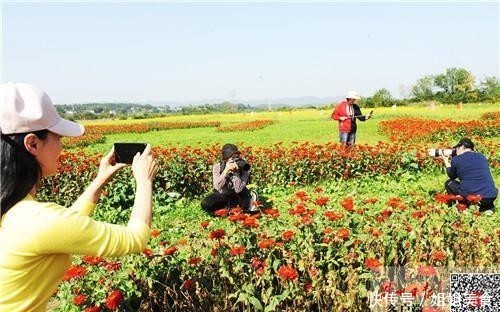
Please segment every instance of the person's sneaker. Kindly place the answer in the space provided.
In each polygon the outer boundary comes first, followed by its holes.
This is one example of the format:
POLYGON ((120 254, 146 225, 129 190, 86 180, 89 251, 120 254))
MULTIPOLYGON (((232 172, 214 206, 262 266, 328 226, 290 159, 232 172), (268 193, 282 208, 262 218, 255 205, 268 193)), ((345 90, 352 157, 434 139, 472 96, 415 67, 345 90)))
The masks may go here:
POLYGON ((254 212, 258 211, 257 203, 258 199, 258 196, 256 192, 252 191, 251 192, 251 197, 250 204, 248 210, 250 212, 254 212))

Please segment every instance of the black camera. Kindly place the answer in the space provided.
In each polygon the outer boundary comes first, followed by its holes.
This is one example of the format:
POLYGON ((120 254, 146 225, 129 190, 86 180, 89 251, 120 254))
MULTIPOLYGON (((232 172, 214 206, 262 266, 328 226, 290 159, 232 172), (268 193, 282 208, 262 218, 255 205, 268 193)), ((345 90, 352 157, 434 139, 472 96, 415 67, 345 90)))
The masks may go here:
POLYGON ((434 157, 444 156, 449 157, 453 157, 457 155, 457 149, 455 148, 451 148, 449 149, 429 149, 428 152, 429 156, 434 157))
POLYGON ((250 164, 243 159, 241 158, 233 158, 227 163, 236 163, 239 169, 239 170, 246 171, 250 170, 251 166, 250 164))

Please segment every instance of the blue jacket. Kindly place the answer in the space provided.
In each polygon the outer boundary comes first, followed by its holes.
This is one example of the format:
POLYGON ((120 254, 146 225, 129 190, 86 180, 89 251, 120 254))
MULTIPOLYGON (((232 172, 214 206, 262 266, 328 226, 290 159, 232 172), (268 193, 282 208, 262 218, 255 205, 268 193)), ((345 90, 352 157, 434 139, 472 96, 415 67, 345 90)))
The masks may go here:
POLYGON ((498 191, 495 186, 493 178, 488 166, 488 162, 482 154, 470 151, 472 152, 466 152, 460 155, 453 157, 451 161, 451 166, 447 170, 448 176, 452 179, 458 178, 460 181, 460 187, 459 187, 461 195, 465 197, 471 194, 478 194, 485 198, 496 198, 498 191))

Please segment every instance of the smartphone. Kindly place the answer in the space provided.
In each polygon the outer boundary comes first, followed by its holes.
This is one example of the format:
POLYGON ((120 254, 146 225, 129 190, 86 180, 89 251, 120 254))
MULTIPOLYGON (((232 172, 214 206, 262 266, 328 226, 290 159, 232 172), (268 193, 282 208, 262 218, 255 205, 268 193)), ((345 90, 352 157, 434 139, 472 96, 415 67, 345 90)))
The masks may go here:
POLYGON ((142 153, 147 145, 144 143, 114 143, 114 147, 115 157, 116 162, 119 163, 131 164, 135 155, 138 153, 142 153))

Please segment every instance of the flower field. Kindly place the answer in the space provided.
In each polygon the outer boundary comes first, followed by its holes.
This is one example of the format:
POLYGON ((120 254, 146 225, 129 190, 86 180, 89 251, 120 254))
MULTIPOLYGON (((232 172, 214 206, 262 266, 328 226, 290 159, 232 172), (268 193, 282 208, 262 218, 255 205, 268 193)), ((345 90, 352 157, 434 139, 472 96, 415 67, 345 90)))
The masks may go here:
MULTIPOLYGON (((466 208, 457 203, 455 198, 442 194, 445 177, 441 161, 427 155, 427 148, 452 145, 461 136, 468 135, 476 142, 477 148, 489 159, 494 177, 498 184, 500 160, 498 153, 499 122, 492 115, 476 121, 435 121, 414 117, 389 118, 378 123, 378 131, 387 136, 387 141, 369 145, 361 144, 350 150, 332 142, 297 141, 291 144, 275 143, 268 146, 239 145, 244 157, 252 166, 253 187, 261 194, 260 213, 249 216, 237 208, 217 211, 215 218, 203 213, 199 207, 199 199, 211 189, 211 165, 217 161, 220 145, 210 144, 200 147, 153 147, 161 170, 154 182, 154 223, 149 244, 142 254, 113 259, 103 258, 89 255, 75 258, 52 302, 54 311, 368 311, 371 307, 371 292, 409 294, 414 306, 421 305, 423 311, 448 311, 432 303, 433 296, 445 289, 447 276, 439 273, 441 269, 465 268, 498 268, 500 253, 499 213, 487 216, 478 213, 476 205, 466 208)), ((58 175, 45 181, 38 195, 39 199, 70 205, 95 175, 101 154, 74 148, 64 153, 58 175)), ((134 187, 128 167, 117 174, 106 188, 95 213, 96 219, 125 224, 133 203, 134 187)), ((260 129, 252 133, 258 137, 260 129)))

